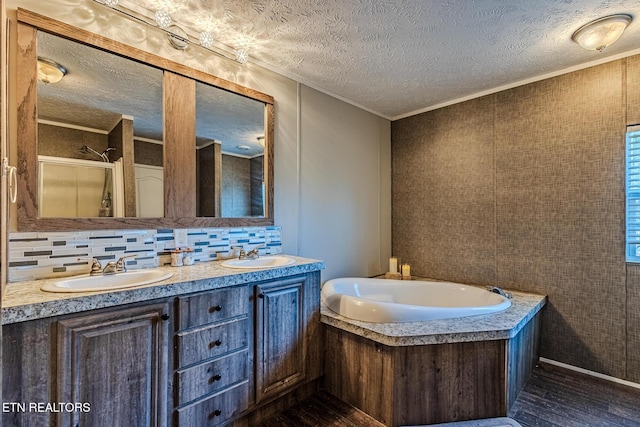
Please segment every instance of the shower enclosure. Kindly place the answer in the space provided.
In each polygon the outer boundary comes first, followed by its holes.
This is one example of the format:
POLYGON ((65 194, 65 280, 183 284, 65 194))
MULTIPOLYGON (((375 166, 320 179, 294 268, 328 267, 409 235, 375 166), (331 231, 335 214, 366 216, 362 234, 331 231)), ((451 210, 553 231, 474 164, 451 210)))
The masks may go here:
POLYGON ((39 155, 38 159, 39 167, 39 216, 64 218, 83 217, 124 217, 124 194, 122 163, 122 159, 112 163, 107 160, 96 161, 39 155))

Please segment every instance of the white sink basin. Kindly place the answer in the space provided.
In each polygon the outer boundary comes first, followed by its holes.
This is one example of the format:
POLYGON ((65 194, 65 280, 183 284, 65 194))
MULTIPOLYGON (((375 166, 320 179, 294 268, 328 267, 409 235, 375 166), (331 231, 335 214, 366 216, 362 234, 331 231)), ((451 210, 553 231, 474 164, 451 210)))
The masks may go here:
POLYGON ((139 270, 109 275, 98 275, 94 276, 86 275, 78 276, 46 284, 41 287, 41 290, 49 292, 85 292, 111 290, 139 286, 167 279, 173 276, 173 273, 159 270, 150 269, 148 270, 139 270))
POLYGON ((233 259, 222 262, 222 266, 225 267, 242 269, 261 268, 279 267, 294 264, 297 260, 286 256, 275 255, 273 256, 264 256, 253 259, 233 259))

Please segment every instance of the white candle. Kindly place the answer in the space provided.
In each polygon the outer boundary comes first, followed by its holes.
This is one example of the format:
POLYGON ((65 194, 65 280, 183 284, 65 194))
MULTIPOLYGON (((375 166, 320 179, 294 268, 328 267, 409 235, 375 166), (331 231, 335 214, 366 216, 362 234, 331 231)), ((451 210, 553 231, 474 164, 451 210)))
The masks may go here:
POLYGON ((403 277, 407 277, 410 276, 410 265, 408 264, 403 264, 402 267, 402 275, 403 277))
POLYGON ((389 272, 392 273, 398 273, 398 265, 397 258, 395 257, 391 257, 389 260, 389 272))

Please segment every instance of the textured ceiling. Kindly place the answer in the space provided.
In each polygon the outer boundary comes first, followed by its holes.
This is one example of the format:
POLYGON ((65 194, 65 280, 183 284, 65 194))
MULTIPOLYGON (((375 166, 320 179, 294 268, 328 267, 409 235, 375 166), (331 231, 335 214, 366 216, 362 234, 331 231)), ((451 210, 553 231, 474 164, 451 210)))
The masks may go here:
POLYGON ((233 46, 248 45, 252 59, 297 80, 389 118, 396 118, 454 100, 502 87, 640 48, 640 1, 622 0, 215 0, 130 0, 150 10, 167 9, 174 21, 196 30, 210 30, 218 40, 233 46), (573 31, 591 20, 614 13, 630 13, 635 19, 620 40, 602 53, 585 51, 571 40, 573 31))

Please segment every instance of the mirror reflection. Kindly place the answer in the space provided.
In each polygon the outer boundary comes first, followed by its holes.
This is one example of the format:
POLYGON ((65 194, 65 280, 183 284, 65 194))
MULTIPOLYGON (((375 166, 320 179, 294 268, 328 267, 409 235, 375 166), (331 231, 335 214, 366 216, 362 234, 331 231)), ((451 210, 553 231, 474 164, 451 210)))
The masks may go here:
POLYGON ((264 201, 265 123, 265 103, 241 96, 197 81, 196 86, 196 203, 197 216, 210 217, 265 217, 264 201))
POLYGON ((162 133, 162 70, 53 35, 39 31, 37 37, 38 70, 37 103, 38 113, 39 213, 40 217, 163 217, 163 206, 162 133))

